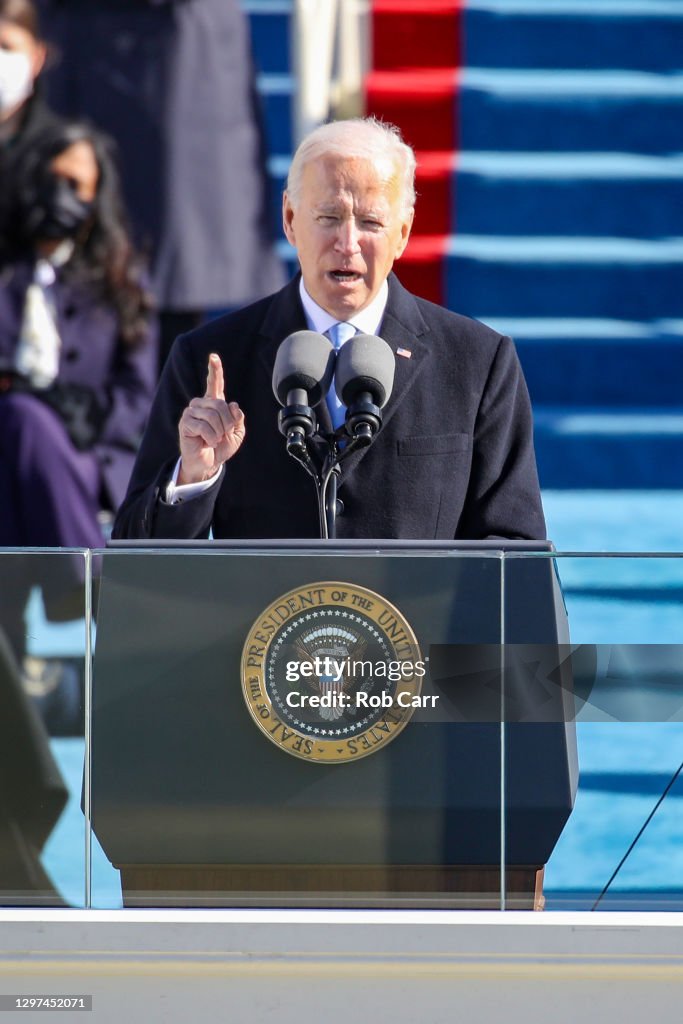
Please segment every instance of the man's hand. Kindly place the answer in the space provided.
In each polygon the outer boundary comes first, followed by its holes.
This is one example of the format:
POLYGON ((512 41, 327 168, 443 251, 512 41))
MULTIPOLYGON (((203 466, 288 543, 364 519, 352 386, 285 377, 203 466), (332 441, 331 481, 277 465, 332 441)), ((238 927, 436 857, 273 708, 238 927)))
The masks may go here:
POLYGON ((178 485, 201 482, 209 479, 218 473, 222 465, 238 451, 245 437, 245 417, 236 402, 227 403, 225 399, 223 370, 220 358, 217 354, 210 354, 206 390, 203 398, 194 398, 182 414, 179 425, 181 464, 177 481, 178 485))

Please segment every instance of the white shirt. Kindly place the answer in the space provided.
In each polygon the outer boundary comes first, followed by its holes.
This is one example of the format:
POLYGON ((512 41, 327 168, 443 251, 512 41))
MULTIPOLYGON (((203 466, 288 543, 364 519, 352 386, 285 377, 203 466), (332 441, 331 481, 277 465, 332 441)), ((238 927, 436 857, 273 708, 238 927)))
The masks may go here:
POLYGON ((38 388, 48 388, 58 376, 61 346, 57 317, 55 298, 56 271, 68 262, 74 252, 74 241, 67 239, 60 243, 51 255, 37 258, 34 267, 33 278, 26 292, 22 320, 14 359, 17 372, 38 388))
MULTIPOLYGON (((385 279, 378 293, 369 305, 346 321, 354 326, 358 332, 371 335, 377 335, 383 318, 388 297, 388 285, 385 279)), ((300 295, 307 322, 308 328, 324 335, 334 325, 340 322, 338 318, 334 317, 318 305, 310 296, 305 287, 302 276, 299 286, 300 295)))
MULTIPOLYGON (((385 310, 388 297, 388 285, 386 279, 382 284, 376 296, 367 307, 352 316, 347 322, 352 324, 359 333, 377 335, 385 310)), ((181 459, 176 464, 172 478, 166 488, 165 501, 169 504, 176 504, 197 496, 215 486, 222 476, 222 470, 208 480, 184 485, 176 485, 180 467, 181 459)), ((299 291, 307 323, 308 329, 324 334, 331 327, 340 322, 316 303, 311 297, 306 289, 302 275, 299 285, 299 291)))

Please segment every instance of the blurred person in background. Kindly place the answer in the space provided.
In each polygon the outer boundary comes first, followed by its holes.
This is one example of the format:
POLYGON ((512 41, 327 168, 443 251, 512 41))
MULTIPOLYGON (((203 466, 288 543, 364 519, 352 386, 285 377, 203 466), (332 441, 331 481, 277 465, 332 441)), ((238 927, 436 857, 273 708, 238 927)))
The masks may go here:
MULTIPOLYGON (((102 547, 104 540, 100 523, 102 510, 115 511, 123 497, 150 406, 157 368, 157 325, 141 265, 129 238, 111 140, 86 124, 75 123, 48 127, 14 165, 0 274, 0 520, 0 547, 102 547)), ((24 653, 23 611, 32 585, 40 583, 47 617, 54 622, 83 616, 83 559, 56 559, 59 572, 41 573, 42 578, 7 581, 0 598, 0 613, 20 662, 24 653)))
POLYGON ((284 273, 275 249, 270 223, 265 151, 257 101, 247 20, 237 0, 41 0, 46 33, 61 56, 48 77, 49 100, 62 115, 87 117, 115 137, 121 150, 124 186, 137 240, 150 249, 152 287, 160 310, 161 333, 160 360, 163 364, 175 336, 199 324, 207 312, 240 307, 284 284, 284 273))
POLYGON ((5 238, 3 227, 10 203, 9 183, 16 176, 14 167, 31 147, 35 138, 47 128, 58 125, 61 119, 50 110, 42 99, 38 79, 46 64, 47 48, 41 37, 37 10, 33 0, 0 0, 0 258, 5 238))

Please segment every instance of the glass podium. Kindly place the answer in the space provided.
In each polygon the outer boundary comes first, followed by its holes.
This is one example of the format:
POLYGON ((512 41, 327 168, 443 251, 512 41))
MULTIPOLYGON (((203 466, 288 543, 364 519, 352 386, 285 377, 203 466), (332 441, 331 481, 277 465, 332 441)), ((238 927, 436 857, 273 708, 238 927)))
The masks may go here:
POLYGON ((335 907, 467 909, 683 910, 682 818, 683 700, 682 658, 683 560, 679 555, 573 555, 503 542, 487 545, 198 545, 114 547, 101 551, 1 551, 0 676, 4 693, 0 901, 4 906, 149 907, 335 907))

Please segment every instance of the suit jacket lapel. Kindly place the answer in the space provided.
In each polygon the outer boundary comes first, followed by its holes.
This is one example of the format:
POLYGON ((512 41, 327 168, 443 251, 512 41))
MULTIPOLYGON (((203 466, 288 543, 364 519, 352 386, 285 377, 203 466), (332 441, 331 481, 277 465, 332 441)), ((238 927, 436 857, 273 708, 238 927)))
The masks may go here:
POLYGON ((273 297, 260 328, 260 337, 258 343, 258 360, 266 373, 270 388, 272 380, 272 373, 277 350, 282 341, 292 333, 308 328, 299 293, 299 274, 290 282, 273 297))
POLYGON ((396 359, 394 383, 391 396, 383 411, 383 425, 388 423, 398 410, 416 379, 423 369, 429 350, 426 338, 429 328, 423 319, 413 296, 404 289, 396 277, 392 274, 389 279, 389 297, 379 334, 392 348, 396 359))
MULTIPOLYGON (((429 351, 426 336, 429 330, 412 295, 400 283, 393 273, 389 276, 389 296, 379 334, 390 346, 394 352, 396 360, 394 383, 389 401, 382 411, 383 421, 381 430, 385 430, 402 405, 411 388, 424 367, 429 351)), ((353 453, 343 464, 343 475, 353 472, 368 451, 369 447, 353 453)))

